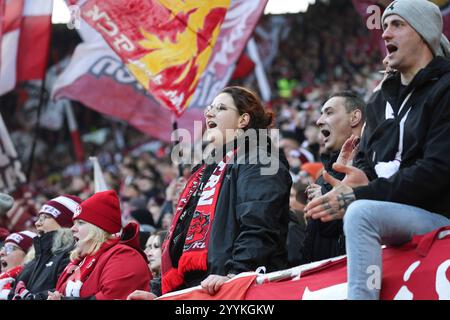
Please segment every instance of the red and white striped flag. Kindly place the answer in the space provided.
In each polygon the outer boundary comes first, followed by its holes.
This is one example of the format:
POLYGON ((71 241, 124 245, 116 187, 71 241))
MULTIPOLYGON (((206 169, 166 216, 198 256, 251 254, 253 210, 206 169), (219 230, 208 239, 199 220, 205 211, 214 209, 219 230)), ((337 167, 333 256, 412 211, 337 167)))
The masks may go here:
POLYGON ((48 54, 51 29, 51 17, 53 5, 53 0, 0 0, 0 20, 1 24, 0 33, 0 95, 6 93, 14 88, 17 82, 36 79, 42 79, 45 71, 48 54))

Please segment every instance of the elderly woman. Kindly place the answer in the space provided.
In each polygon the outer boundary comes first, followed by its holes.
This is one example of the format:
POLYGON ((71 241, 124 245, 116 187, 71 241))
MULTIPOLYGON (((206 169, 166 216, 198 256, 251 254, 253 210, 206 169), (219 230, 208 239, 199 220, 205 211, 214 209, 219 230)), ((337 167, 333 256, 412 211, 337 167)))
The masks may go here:
POLYGON ((71 299, 94 299, 101 300, 124 299, 135 290, 148 290, 151 274, 147 266, 147 260, 139 245, 139 226, 133 222, 129 223, 122 231, 122 238, 115 235, 121 231, 121 216, 119 200, 115 191, 104 191, 95 194, 80 204, 80 210, 74 217, 74 224, 72 230, 76 243, 75 248, 71 253, 71 261, 58 280, 55 292, 49 292, 48 300, 71 299))
POLYGON ((211 294, 215 294, 224 282, 236 274, 247 271, 253 271, 262 265, 269 272, 288 267, 285 244, 287 232, 290 188, 292 183, 286 159, 271 144, 268 130, 273 120, 273 114, 264 110, 262 103, 255 93, 242 87, 229 87, 222 90, 205 110, 206 134, 212 150, 211 156, 200 165, 194 168, 193 172, 180 196, 174 217, 163 246, 162 259, 162 292, 165 293, 201 284, 204 289, 211 294))

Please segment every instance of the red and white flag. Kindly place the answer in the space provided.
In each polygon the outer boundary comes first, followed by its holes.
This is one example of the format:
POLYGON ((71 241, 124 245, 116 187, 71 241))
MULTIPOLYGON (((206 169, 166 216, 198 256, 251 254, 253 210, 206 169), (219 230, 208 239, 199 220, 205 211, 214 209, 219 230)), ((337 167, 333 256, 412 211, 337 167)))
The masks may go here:
POLYGON ((42 79, 44 75, 48 56, 50 36, 51 34, 51 17, 53 5, 53 0, 0 0, 0 15, 0 20, 2 23, 0 35, 0 96, 15 88, 17 82, 38 79, 42 79))

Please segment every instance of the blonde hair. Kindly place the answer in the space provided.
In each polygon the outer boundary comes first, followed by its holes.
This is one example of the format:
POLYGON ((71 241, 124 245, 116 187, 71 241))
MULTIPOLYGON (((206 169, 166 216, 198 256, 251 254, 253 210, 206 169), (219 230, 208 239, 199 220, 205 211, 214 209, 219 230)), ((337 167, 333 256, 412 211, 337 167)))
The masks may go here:
MULTIPOLYGON (((91 255, 96 253, 100 248, 103 243, 110 239, 115 238, 115 234, 111 234, 96 226, 90 223, 83 220, 83 222, 87 224, 88 228, 88 233, 86 237, 82 242, 86 244, 90 244, 87 251, 86 251, 85 255, 91 255)), ((75 248, 70 254, 70 259, 72 262, 80 258, 82 258, 78 249, 79 248, 75 248)))
POLYGON ((26 254, 23 260, 22 265, 24 265, 30 262, 31 261, 35 258, 35 252, 34 245, 33 247, 32 245, 26 254))
POLYGON ((57 230, 53 239, 52 249, 51 250, 54 255, 55 253, 55 255, 73 248, 74 244, 74 240, 72 230, 69 228, 61 228, 57 230))

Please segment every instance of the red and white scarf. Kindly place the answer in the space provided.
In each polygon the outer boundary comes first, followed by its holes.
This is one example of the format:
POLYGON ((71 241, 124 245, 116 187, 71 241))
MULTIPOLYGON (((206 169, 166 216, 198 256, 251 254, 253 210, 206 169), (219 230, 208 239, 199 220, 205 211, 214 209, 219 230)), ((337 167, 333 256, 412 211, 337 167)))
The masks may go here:
POLYGON ((119 239, 111 239, 102 244, 99 250, 95 254, 86 256, 85 258, 75 260, 67 265, 62 274, 59 278, 57 283, 56 290, 62 294, 67 297, 80 297, 80 292, 84 282, 85 282, 95 267, 95 265, 101 255, 119 242, 119 239))
POLYGON ((167 237, 162 246, 162 294, 172 291, 184 283, 184 273, 191 271, 207 271, 207 259, 210 231, 214 218, 215 211, 222 183, 226 170, 226 165, 233 156, 236 150, 229 151, 222 161, 218 164, 209 178, 202 191, 192 217, 186 237, 182 254, 178 263, 178 268, 174 268, 169 253, 169 248, 173 238, 175 228, 179 219, 190 199, 199 187, 201 179, 204 173, 206 165, 202 165, 189 179, 179 199, 174 218, 167 237))
MULTIPOLYGON (((6 279, 16 279, 18 275, 22 272, 24 266, 20 265, 6 271, 0 274, 0 283, 5 281, 1 281, 1 280, 6 279)), ((11 282, 7 282, 2 285, 0 285, 0 300, 6 300, 8 299, 8 295, 12 288, 14 281, 9 281, 11 282)))

